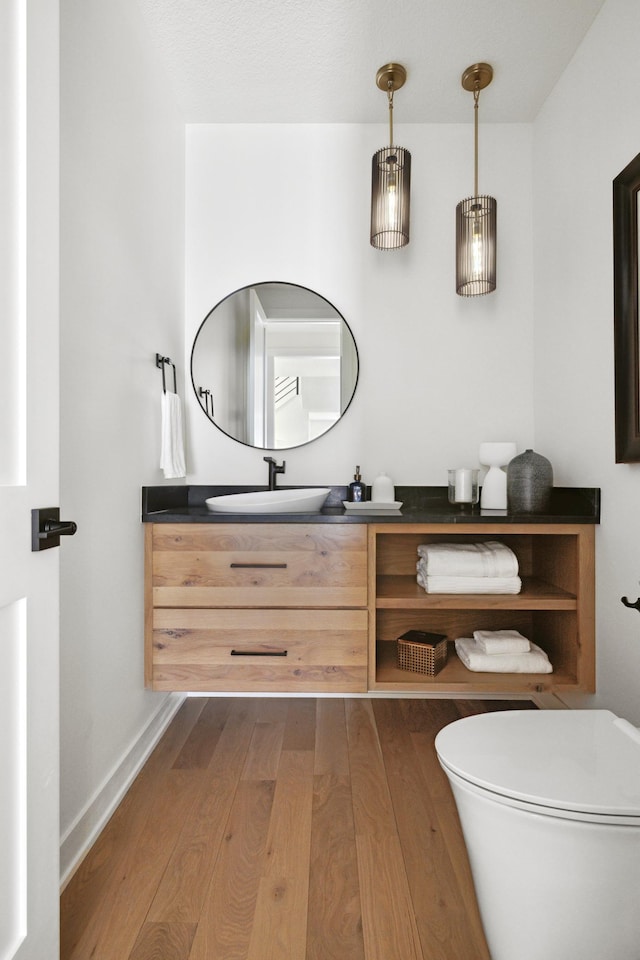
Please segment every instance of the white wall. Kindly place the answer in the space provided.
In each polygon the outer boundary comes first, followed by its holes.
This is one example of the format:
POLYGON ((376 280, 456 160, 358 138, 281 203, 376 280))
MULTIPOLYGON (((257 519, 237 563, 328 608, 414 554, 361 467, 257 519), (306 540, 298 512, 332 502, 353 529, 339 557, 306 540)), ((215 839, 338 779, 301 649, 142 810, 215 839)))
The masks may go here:
POLYGON ((155 367, 156 350, 177 360, 183 385, 184 127, 171 108, 163 78, 152 62, 129 0, 61 0, 61 488, 63 516, 78 521, 78 534, 61 549, 62 597, 61 636, 61 829, 64 839, 158 713, 166 709, 166 696, 145 692, 143 685, 143 530, 140 521, 140 488, 143 483, 158 483, 161 374, 155 367))
MULTIPOLYGON (((522 450, 533 441, 531 129, 528 125, 481 125, 480 144, 480 187, 498 198, 498 290, 488 297, 465 299, 455 295, 455 204, 470 194, 473 184, 473 134, 471 125, 396 125, 397 140, 412 152, 412 236, 408 248, 390 252, 375 251, 369 244, 370 163, 373 152, 386 141, 384 125, 192 125, 187 127, 186 212, 186 363, 193 337, 211 307, 236 288, 259 281, 289 281, 311 287, 338 307, 353 330, 360 355, 360 380, 354 400, 342 422, 309 446, 281 452, 288 465, 283 483, 349 483, 358 462, 368 483, 383 469, 399 484, 445 484, 448 467, 477 464, 478 444, 484 440, 516 440, 522 450)), ((188 390, 189 480, 194 483, 266 483, 267 473, 262 452, 235 443, 210 424, 188 390)))
POLYGON ((624 594, 635 600, 639 593, 640 563, 640 465, 615 465, 614 446, 613 298, 612 285, 612 180, 640 150, 640 102, 637 79, 640 6, 636 0, 608 0, 540 114, 534 128, 535 383, 536 448, 552 459, 557 483, 600 486, 602 490, 602 523, 597 533, 597 696, 586 703, 608 707, 640 725, 640 618, 619 602, 624 594))

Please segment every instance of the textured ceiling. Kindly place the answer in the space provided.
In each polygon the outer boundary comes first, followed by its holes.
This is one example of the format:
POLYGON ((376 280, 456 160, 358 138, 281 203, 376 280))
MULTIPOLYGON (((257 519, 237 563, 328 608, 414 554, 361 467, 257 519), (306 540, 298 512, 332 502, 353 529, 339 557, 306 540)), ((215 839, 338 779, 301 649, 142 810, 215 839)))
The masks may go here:
POLYGON ((405 65, 408 75, 406 86, 395 96, 395 122, 469 122, 472 116, 472 96, 461 88, 460 77, 465 67, 482 60, 493 64, 495 80, 481 96, 482 121, 531 122, 580 44, 604 0, 290 0, 137 0, 143 15, 145 32, 164 62, 185 122, 385 122, 387 97, 374 85, 377 68, 394 59, 405 65))

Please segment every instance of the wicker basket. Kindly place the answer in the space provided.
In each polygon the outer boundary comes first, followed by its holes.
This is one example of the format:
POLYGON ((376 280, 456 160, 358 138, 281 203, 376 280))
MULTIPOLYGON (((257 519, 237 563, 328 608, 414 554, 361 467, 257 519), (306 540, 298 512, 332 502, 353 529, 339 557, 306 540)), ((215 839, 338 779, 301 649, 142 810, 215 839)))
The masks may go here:
POLYGON ((447 661, 447 639, 445 635, 438 634, 417 630, 410 630, 397 639, 397 665, 401 669, 424 674, 434 676, 443 668, 447 661))

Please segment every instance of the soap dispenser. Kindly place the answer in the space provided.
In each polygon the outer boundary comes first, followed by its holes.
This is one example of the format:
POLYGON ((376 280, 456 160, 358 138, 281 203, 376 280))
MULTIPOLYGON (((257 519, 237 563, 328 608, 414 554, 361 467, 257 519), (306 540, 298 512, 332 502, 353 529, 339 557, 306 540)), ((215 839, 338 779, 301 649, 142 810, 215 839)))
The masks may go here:
POLYGON ((347 492, 347 498, 348 502, 364 502, 366 498, 366 487, 360 475, 360 466, 357 464, 353 482, 348 485, 347 492))

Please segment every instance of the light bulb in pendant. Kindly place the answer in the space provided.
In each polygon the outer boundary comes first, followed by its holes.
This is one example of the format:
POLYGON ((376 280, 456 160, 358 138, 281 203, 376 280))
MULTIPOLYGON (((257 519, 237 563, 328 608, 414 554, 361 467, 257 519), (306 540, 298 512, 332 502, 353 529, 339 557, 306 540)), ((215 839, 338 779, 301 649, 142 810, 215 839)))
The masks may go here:
POLYGON ((387 213, 387 222, 392 229, 396 229, 398 208, 397 175, 396 161, 393 156, 386 161, 389 165, 389 171, 387 181, 386 199, 387 213))
POLYGON ((477 279, 482 276, 484 259, 484 253, 483 234, 477 212, 475 212, 473 219, 471 253, 471 270, 473 279, 477 279))

